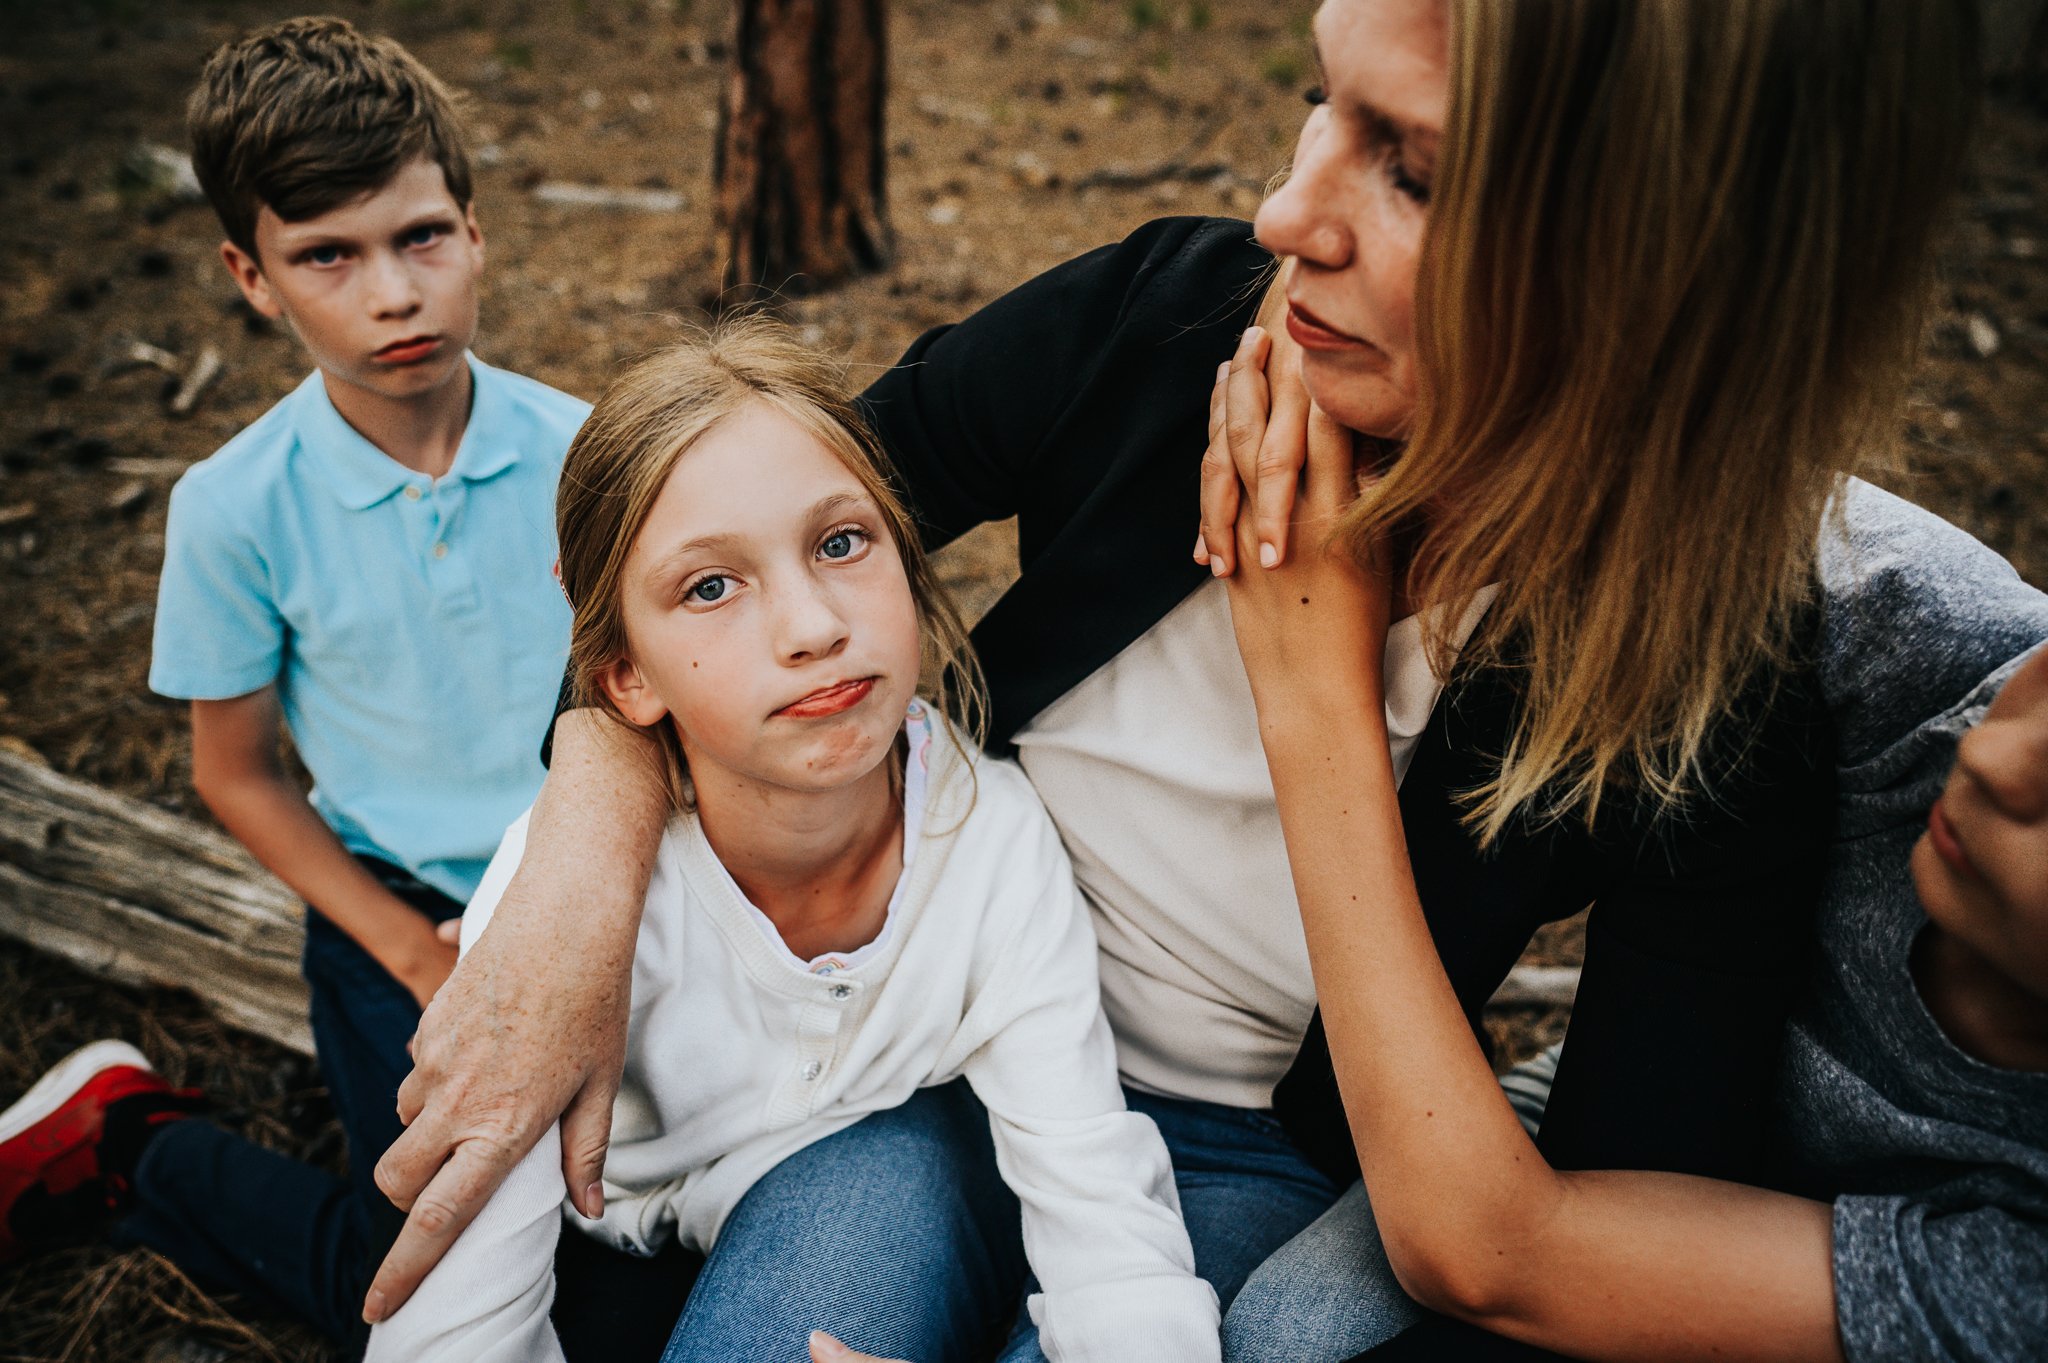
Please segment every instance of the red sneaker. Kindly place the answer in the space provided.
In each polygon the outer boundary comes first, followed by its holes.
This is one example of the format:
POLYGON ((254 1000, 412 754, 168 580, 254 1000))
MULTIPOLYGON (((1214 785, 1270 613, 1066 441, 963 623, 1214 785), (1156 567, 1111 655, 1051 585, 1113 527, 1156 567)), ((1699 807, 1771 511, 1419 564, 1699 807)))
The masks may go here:
POLYGON ((109 1040, 89 1044, 59 1062, 23 1097, 0 1114, 0 1263, 17 1258, 34 1242, 43 1240, 53 1221, 72 1222, 81 1206, 111 1207, 126 1191, 126 1172, 104 1168, 101 1145, 108 1107, 120 1099, 143 1096, 162 1099, 142 1120, 149 1125, 186 1116, 198 1105, 196 1090, 175 1091, 151 1069, 144 1055, 127 1043, 109 1040))

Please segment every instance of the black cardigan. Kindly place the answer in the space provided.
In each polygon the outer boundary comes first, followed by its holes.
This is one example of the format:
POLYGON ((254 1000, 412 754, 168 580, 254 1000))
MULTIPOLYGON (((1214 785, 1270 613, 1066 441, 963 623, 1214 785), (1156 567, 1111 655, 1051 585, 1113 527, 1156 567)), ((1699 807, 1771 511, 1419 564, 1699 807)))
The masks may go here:
MULTIPOLYGON (((1755 1181, 1779 1036, 1802 972, 1833 807, 1825 715, 1809 675, 1799 671, 1733 705, 1721 747, 1743 744, 1746 761, 1685 819, 1661 818, 1621 798, 1604 810, 1598 828, 1514 829, 1484 852, 1461 821, 1457 795, 1480 784, 1508 734, 1516 698, 1511 673, 1467 669, 1446 688, 1420 741, 1399 796, 1411 860, 1439 952, 1472 1024, 1537 927, 1592 905, 1583 978, 1540 1144, 1557 1167, 1663 1169, 1755 1181)), ((1021 726, 1146 631, 1209 576, 1187 553, 1199 516, 1198 473, 1212 376, 1254 314, 1271 262, 1242 221, 1169 218, 1029 281, 959 324, 930 331, 865 392, 863 403, 934 549, 984 521, 1018 517, 1022 576, 973 631, 993 699, 991 746, 1004 751, 1021 726)), ((1275 1099, 1279 1116, 1323 1168, 1347 1179, 1357 1172, 1318 1019, 1275 1099)))

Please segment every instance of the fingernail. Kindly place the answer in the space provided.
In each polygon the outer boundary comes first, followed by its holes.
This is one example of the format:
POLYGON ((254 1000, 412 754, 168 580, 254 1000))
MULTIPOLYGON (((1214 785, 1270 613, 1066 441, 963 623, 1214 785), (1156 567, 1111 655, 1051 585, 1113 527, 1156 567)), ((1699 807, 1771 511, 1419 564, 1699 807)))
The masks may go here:
POLYGON ((1198 532, 1193 551, 1193 559, 1198 563, 1207 564, 1210 558, 1206 546, 1206 539, 1204 535, 1198 532))
POLYGON ((585 1188, 585 1204, 592 1209, 590 1213, 590 1219, 596 1219, 602 1216, 604 1205, 604 1198, 601 1181, 593 1181, 585 1188))
POLYGON ((1211 558, 1209 565, 1214 576, 1221 577, 1227 575, 1228 567, 1222 555, 1216 555, 1211 558))
POLYGON ((1239 355, 1248 354, 1261 330, 1255 326, 1249 328, 1242 334, 1237 352, 1239 355))
POLYGON ((1219 364, 1216 377, 1218 382, 1222 382, 1228 379, 1231 365, 1229 361, 1225 361, 1219 364))
POLYGON ((822 1331, 813 1331, 809 1336, 809 1346, 815 1354, 827 1358, 839 1358, 847 1355, 847 1347, 831 1336, 822 1331))
POLYGON ((373 1325, 381 1322, 386 1317, 387 1299, 382 1291, 373 1289, 366 1296, 363 1315, 365 1322, 373 1325))
POLYGON ((1271 543, 1261 543, 1259 547, 1259 559, 1262 567, 1269 569, 1274 567, 1278 564, 1279 556, 1277 549, 1271 543))

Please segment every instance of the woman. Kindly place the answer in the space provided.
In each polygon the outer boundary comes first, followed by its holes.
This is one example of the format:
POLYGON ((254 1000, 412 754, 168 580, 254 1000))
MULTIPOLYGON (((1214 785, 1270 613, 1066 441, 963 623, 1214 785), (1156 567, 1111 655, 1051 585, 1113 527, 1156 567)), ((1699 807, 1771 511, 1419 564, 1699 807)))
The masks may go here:
MULTIPOLYGON (((1385 652, 1403 834, 1444 969, 1469 1024, 1537 924, 1597 903, 1574 1028, 1541 1138, 1553 1163, 1757 1179, 1778 1042, 1800 979, 1832 809, 1824 716, 1801 656, 1801 602, 1824 494, 1881 410, 1912 331, 1936 185, 1954 169, 1964 116, 1959 15, 1949 6, 1527 4, 1501 29, 1490 5, 1331 0, 1317 21, 1326 77, 1346 102, 1310 116, 1298 203, 1319 205, 1285 248, 1323 285, 1299 319, 1315 395, 1349 429, 1438 453, 1395 465, 1394 483, 1443 489, 1414 507, 1422 526, 1464 527, 1456 574, 1432 557, 1446 541, 1419 533, 1385 652), (1440 429, 1489 415, 1494 393, 1565 393, 1574 458, 1539 449, 1474 479, 1440 429), (1655 15, 1690 65, 1615 62, 1616 34, 1655 15), (1433 285, 1457 266, 1466 293, 1417 337, 1415 279, 1426 253, 1433 285), (1499 583, 1476 659, 1440 701, 1438 679, 1499 583), (1477 181, 1430 209, 1436 159, 1477 181), (1738 280, 1705 312, 1681 283, 1738 280), (1665 453, 1653 467, 1613 442, 1649 433, 1665 453), (1532 156, 1466 155, 1480 130, 1532 156), (1675 812, 1705 769, 1717 800, 1675 812), (1445 121, 1451 89, 1488 120, 1445 121), (1760 119, 1784 137, 1730 137, 1760 119)), ((1155 1117, 1172 1148, 1199 1267, 1227 1301, 1251 1270, 1326 1211, 1353 1174, 1255 717, 1221 588, 1185 555, 1205 390, 1252 313, 1266 259, 1238 224, 1165 222, 1030 283, 961 326, 929 335, 868 394, 868 408, 936 544, 985 519, 1019 515, 1024 575, 978 630, 999 743, 1014 744, 1073 852, 1103 946, 1104 992, 1133 1106, 1155 1117)), ((569 715, 520 884, 426 1021, 407 1115, 434 1084, 437 1099, 379 1173, 415 1216, 368 1306, 385 1310, 564 1101, 569 1182, 594 1200, 633 923, 660 803, 614 736, 569 715), (574 902, 584 931, 561 934, 558 906, 574 902)), ((1385 1318, 1345 1324, 1360 1345, 1405 1323, 1396 1302, 1385 1318)))

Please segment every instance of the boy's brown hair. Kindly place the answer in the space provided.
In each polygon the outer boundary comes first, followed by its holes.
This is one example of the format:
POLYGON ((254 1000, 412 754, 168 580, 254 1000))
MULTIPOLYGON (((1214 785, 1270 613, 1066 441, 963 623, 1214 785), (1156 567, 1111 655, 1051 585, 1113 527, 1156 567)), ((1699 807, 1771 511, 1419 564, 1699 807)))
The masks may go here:
POLYGON ((194 169, 231 242, 256 259, 255 224, 264 205, 288 222, 315 217, 382 187, 410 162, 424 155, 439 165, 453 200, 466 209, 473 198, 470 165, 453 97, 431 72, 394 40, 362 33, 342 18, 291 19, 223 45, 210 56, 188 103, 187 119, 194 169))

